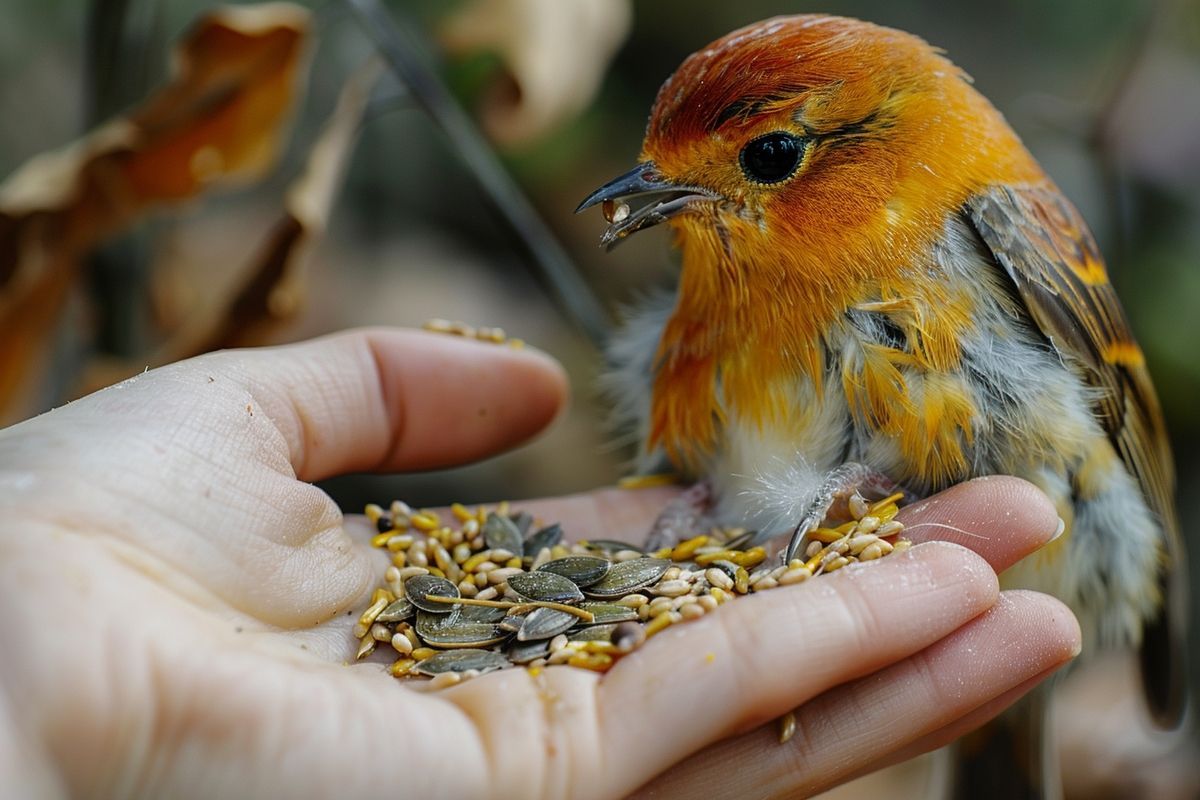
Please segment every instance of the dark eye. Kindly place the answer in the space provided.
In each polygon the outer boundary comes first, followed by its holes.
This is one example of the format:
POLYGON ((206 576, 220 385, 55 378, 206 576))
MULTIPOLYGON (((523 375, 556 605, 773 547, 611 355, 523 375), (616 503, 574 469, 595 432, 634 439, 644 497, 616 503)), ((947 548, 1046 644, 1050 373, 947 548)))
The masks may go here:
POLYGON ((781 132, 774 132, 756 138, 748 143, 741 151, 740 160, 743 171, 750 180, 767 184, 779 182, 788 178, 794 173, 804 152, 804 142, 792 134, 781 132))

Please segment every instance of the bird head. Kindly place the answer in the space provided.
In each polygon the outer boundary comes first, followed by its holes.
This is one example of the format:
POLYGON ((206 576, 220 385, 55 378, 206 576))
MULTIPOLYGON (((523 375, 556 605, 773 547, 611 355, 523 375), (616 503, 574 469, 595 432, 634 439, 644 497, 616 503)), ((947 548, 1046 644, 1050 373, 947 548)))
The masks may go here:
POLYGON ((684 250, 684 271, 697 261, 715 280, 713 291, 738 289, 761 273, 774 271, 773 279, 838 285, 911 259, 909 250, 927 244, 972 191, 989 182, 1036 172, 1037 168, 999 114, 970 85, 967 76, 927 43, 912 35, 852 19, 826 16, 793 16, 767 20, 729 34, 690 56, 660 89, 652 111, 639 164, 587 197, 578 210, 603 203, 611 223, 601 241, 611 248, 635 232, 668 221, 684 250))
POLYGON ((579 209, 603 203, 609 223, 601 242, 611 247, 636 232, 664 222, 673 227, 683 257, 676 306, 661 335, 656 356, 649 446, 663 445, 676 463, 693 464, 714 447, 718 428, 733 416, 760 424, 793 418, 797 405, 790 389, 803 376, 816 388, 824 381, 826 337, 854 306, 911 304, 907 315, 890 312, 908 340, 922 347, 915 355, 940 364, 953 357, 970 299, 950 295, 937 266, 937 243, 972 194, 992 184, 1040 179, 1041 171, 996 110, 972 88, 966 75, 918 37, 855 20, 822 15, 774 18, 731 33, 687 58, 658 92, 637 166, 592 193, 579 209))

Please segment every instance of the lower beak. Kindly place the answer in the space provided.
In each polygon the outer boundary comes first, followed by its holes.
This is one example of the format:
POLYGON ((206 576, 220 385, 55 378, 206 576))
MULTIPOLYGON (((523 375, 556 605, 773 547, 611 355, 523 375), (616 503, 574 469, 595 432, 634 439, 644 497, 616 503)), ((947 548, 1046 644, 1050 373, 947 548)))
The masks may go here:
POLYGON ((576 209, 576 213, 598 204, 603 204, 605 218, 611 223, 601 236, 601 245, 610 250, 630 235, 640 230, 659 224, 684 211, 699 202, 717 199, 718 195, 706 189, 678 184, 663 177, 652 160, 638 164, 631 170, 604 185, 587 197, 576 209), (649 202, 632 212, 626 200, 646 196, 649 202))

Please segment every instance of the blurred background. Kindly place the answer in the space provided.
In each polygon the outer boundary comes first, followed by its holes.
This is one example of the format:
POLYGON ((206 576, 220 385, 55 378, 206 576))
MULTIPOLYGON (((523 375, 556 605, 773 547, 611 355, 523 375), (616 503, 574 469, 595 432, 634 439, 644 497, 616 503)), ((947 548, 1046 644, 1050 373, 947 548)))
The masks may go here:
POLYGON ((157 364, 217 347, 290 341, 362 324, 417 325, 434 316, 503 328, 564 362, 575 390, 570 410, 542 439, 516 452, 469 468, 412 476, 348 476, 325 486, 348 510, 398 497, 423 506, 577 492, 616 480, 630 455, 604 429, 605 409, 592 388, 602 360, 579 315, 592 301, 608 315, 673 278, 674 260, 665 229, 638 236, 608 256, 596 245, 604 224, 598 213, 571 213, 589 191, 633 164, 655 90, 687 54, 736 27, 775 14, 817 10, 867 19, 913 32, 946 50, 998 107, 1091 224, 1145 351, 1168 417, 1179 470, 1181 516, 1193 535, 1200 504, 1200 71, 1200 4, 1190 0, 996 0, 987 4, 823 0, 818 9, 783 0, 431 0, 273 4, 223 9, 190 0, 9 0, 0 29, 0 226, 0 420, 6 424, 157 364), (556 296, 533 254, 567 280, 556 296), (557 299, 582 287, 589 293, 572 310, 557 299), (377 57, 398 54, 403 80, 377 57), (528 198, 536 215, 516 229, 528 198))

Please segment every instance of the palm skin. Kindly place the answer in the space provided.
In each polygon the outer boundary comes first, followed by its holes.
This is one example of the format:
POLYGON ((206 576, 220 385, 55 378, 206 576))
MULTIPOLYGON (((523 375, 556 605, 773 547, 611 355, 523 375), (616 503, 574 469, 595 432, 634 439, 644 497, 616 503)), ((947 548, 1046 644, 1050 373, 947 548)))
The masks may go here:
MULTIPOLYGON (((347 518, 309 481, 346 471, 431 468, 483 456, 530 436, 553 417, 564 399, 563 373, 545 357, 420 333, 371 330, 285 348, 215 354, 143 375, 0 433, 0 795, 15 796, 356 797, 395 791, 429 797, 619 797, 636 790, 718 791, 736 776, 713 768, 763 739, 762 723, 797 705, 801 735, 790 746, 755 749, 766 795, 811 792, 939 743, 996 713, 1078 652, 1078 629, 1063 605, 1043 595, 998 592, 995 573, 1045 542, 1058 523, 1051 505, 1027 483, 1001 479, 957 487, 909 518, 914 539, 941 537, 945 523, 990 534, 963 547, 937 543, 817 582, 746 599, 650 642, 603 677, 567 667, 547 669, 539 680, 520 669, 495 673, 435 695, 410 691, 373 662, 353 665, 349 628, 384 566, 363 518, 347 518), (806 619, 765 638, 754 621, 806 619), (861 754, 846 758, 846 740, 868 743, 861 754), (1006 653, 1003 663, 978 660, 980 650, 1006 653)), ((524 505, 580 533, 641 532, 671 493, 606 491, 524 505)))

